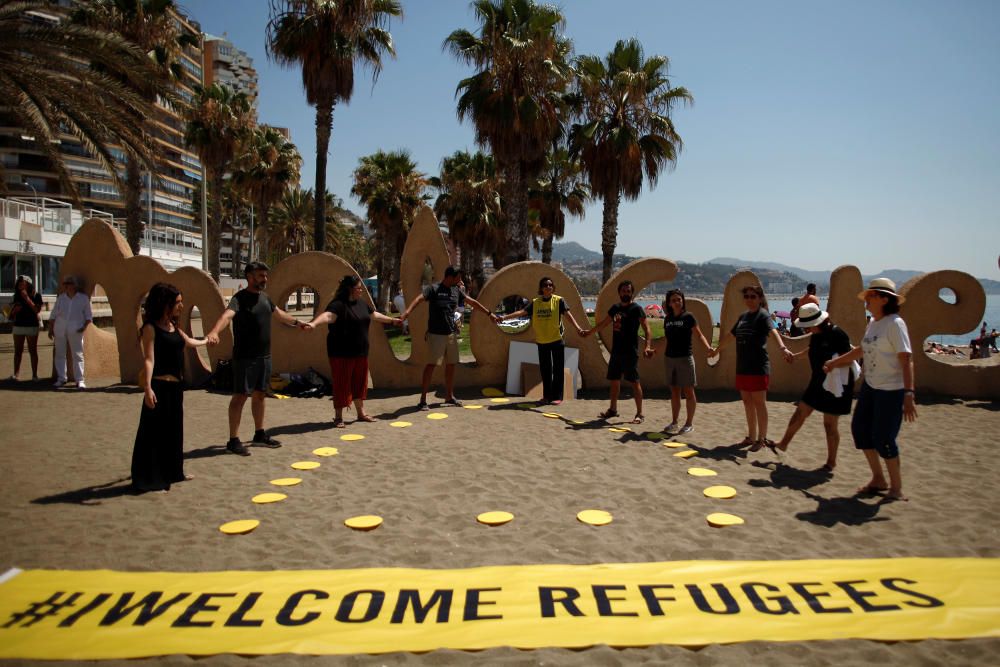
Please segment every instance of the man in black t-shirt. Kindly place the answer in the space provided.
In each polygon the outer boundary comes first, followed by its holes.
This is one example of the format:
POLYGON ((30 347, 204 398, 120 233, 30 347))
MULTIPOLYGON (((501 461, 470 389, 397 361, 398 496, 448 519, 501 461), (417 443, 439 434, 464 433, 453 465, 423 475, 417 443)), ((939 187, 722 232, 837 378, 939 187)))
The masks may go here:
POLYGON ((617 404, 622 376, 632 384, 637 412, 631 423, 641 424, 644 419, 642 410, 643 392, 638 373, 639 343, 638 331, 641 324, 645 335, 646 345, 643 353, 647 358, 653 355, 651 331, 642 307, 633 302, 634 288, 632 281, 626 280, 618 285, 619 302, 610 308, 606 317, 589 330, 583 333, 588 336, 613 322, 613 332, 607 378, 610 382, 610 408, 599 415, 602 420, 618 416, 617 404))
POLYGON ((445 387, 446 395, 445 404, 460 406, 461 402, 454 397, 454 380, 455 366, 458 362, 458 340, 461 329, 461 317, 466 302, 483 312, 497 323, 500 318, 479 302, 465 294, 461 286, 462 275, 460 270, 450 265, 445 271, 444 278, 441 282, 427 286, 421 295, 414 299, 401 316, 401 320, 406 320, 414 308, 421 302, 428 302, 428 322, 426 338, 429 350, 429 355, 422 376, 422 391, 418 409, 425 411, 430 409, 426 399, 434 369, 443 362, 445 366, 445 387))
POLYGON ((227 448, 230 452, 248 457, 250 453, 238 437, 243 407, 249 395, 251 398, 251 409, 255 424, 255 431, 252 444, 273 448, 280 447, 280 443, 264 431, 265 398, 268 391, 271 373, 271 359, 270 348, 272 315, 287 325, 304 329, 304 324, 273 304, 265 293, 269 271, 268 265, 259 262, 250 262, 246 267, 247 287, 234 295, 227 308, 206 337, 209 345, 219 344, 219 334, 229 323, 233 323, 234 344, 232 364, 233 376, 233 394, 228 408, 229 436, 227 448))

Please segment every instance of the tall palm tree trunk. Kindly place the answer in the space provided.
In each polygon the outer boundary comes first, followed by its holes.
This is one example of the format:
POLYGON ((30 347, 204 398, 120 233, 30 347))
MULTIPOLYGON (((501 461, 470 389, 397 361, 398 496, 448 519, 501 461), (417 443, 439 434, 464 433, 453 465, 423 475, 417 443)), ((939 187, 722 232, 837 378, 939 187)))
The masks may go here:
POLYGON ((550 233, 543 239, 542 250, 542 262, 545 264, 551 264, 554 234, 550 233))
POLYGON ((603 264, 603 274, 602 285, 607 283, 612 274, 613 264, 613 256, 616 248, 617 240, 618 214, 620 199, 620 195, 616 187, 611 193, 606 193, 604 197, 603 212, 602 242, 603 264))
POLYGON ((332 129, 334 105, 332 101, 328 103, 318 103, 316 107, 316 159, 314 221, 314 249, 318 251, 324 251, 326 246, 326 178, 329 144, 332 129))
POLYGON ((222 198, 223 178, 224 174, 221 169, 213 169, 211 179, 213 196, 211 202, 211 214, 208 221, 207 228, 208 235, 204 246, 207 253, 207 264, 210 275, 218 284, 220 280, 220 261, 219 252, 220 248, 222 211, 223 205, 222 198))
POLYGON ((141 203, 142 189, 142 181, 141 166, 137 158, 130 154, 126 164, 125 193, 126 227, 126 240, 133 254, 139 255, 141 248, 141 240, 144 228, 141 203))
POLYGON ((505 239, 506 247, 503 252, 504 265, 526 260, 528 256, 528 229, 527 225, 528 197, 527 179, 521 165, 515 161, 507 165, 504 170, 505 176, 504 185, 508 216, 505 231, 505 239))
MULTIPOLYGON (((270 234, 268 225, 269 211, 270 208, 267 197, 261 196, 258 202, 258 208, 259 214, 256 222, 258 230, 261 230, 261 241, 258 255, 262 255, 267 256, 270 245, 270 234)), ((251 256, 251 261, 257 260, 257 257, 251 256)))

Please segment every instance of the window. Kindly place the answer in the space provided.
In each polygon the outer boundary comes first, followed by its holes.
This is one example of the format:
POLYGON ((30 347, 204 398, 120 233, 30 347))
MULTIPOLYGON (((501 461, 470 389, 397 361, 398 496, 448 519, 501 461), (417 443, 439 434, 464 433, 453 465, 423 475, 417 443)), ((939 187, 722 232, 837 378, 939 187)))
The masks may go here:
POLYGON ((43 294, 57 294, 59 290, 59 272, 62 258, 56 257, 43 256, 41 259, 41 285, 39 291, 43 294))
POLYGON ((0 255, 0 291, 12 293, 16 277, 15 268, 15 259, 14 255, 6 254, 0 255))

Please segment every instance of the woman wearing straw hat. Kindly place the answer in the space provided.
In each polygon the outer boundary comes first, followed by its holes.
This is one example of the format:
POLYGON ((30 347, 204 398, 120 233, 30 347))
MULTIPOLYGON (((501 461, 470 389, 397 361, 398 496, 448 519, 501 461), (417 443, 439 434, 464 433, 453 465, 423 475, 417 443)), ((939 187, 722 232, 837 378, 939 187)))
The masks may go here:
POLYGON ((808 348, 791 355, 789 362, 807 353, 812 373, 810 380, 789 422, 783 437, 772 449, 779 454, 786 451, 792 439, 814 410, 822 413, 827 445, 827 459, 821 470, 832 474, 835 467, 840 438, 839 429, 839 416, 850 414, 853 395, 853 386, 859 370, 856 363, 829 374, 824 371, 824 363, 854 350, 846 332, 832 323, 827 312, 822 310, 818 304, 808 303, 799 307, 798 318, 793 322, 798 329, 811 334, 808 348))
POLYGON ((824 371, 829 372, 863 358, 864 378, 852 420, 851 428, 856 447, 864 452, 872 473, 871 481, 858 489, 858 494, 873 494, 887 491, 887 499, 906 500, 902 490, 900 457, 896 441, 903 420, 912 421, 916 420, 912 351, 906 324, 897 313, 905 298, 896 293, 895 283, 887 278, 875 278, 859 295, 872 317, 864 336, 861 347, 824 364, 824 371), (879 460, 884 459, 889 478, 887 483, 879 460))

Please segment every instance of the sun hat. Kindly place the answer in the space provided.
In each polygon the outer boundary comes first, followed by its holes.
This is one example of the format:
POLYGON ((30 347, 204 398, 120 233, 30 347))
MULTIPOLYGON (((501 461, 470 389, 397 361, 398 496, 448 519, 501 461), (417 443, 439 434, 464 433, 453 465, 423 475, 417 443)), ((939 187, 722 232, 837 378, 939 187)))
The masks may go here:
POLYGON ((801 329, 805 329, 809 327, 818 326, 828 319, 829 314, 821 309, 818 304, 809 303, 799 308, 798 315, 794 322, 795 326, 801 329))
POLYGON ((858 294, 858 299, 863 301, 866 294, 873 291, 878 292, 882 294, 896 297, 899 304, 901 304, 905 301, 905 297, 897 293, 895 284, 890 278, 879 277, 871 280, 867 288, 858 294))

